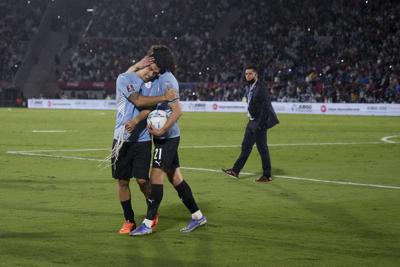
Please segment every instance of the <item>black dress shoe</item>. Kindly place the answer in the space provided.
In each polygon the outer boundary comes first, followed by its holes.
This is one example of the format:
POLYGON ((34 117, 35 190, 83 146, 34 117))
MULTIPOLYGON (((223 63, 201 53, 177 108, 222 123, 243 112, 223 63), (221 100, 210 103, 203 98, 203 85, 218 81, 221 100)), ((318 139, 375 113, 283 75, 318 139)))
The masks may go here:
POLYGON ((233 178, 238 179, 238 174, 236 173, 231 169, 222 169, 223 172, 229 176, 233 178))
POLYGON ((270 177, 265 176, 261 176, 260 178, 255 181, 260 182, 262 182, 263 183, 272 181, 272 178, 270 177))

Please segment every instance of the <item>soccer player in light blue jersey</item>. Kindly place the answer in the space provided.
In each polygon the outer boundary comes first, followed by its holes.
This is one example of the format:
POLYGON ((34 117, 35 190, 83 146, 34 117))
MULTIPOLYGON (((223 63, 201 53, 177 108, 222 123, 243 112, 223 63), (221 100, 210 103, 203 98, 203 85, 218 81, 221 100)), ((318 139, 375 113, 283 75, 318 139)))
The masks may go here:
POLYGON ((131 68, 126 72, 119 75, 116 82, 116 93, 117 107, 116 122, 114 133, 112 160, 112 175, 118 182, 118 194, 124 214, 125 220, 119 232, 121 234, 128 234, 136 227, 134 218, 134 214, 131 202, 131 194, 129 186, 129 182, 132 177, 136 178, 138 184, 146 199, 150 196, 149 170, 151 159, 151 138, 146 125, 145 119, 150 111, 149 109, 142 109, 132 103, 130 98, 134 98, 136 102, 144 106, 151 106, 160 102, 172 100, 176 98, 175 92, 167 92, 165 95, 151 96, 151 87, 144 84, 153 78, 159 73, 159 69, 148 56, 136 64, 133 72, 131 68))
MULTIPOLYGON (((149 128, 149 132, 153 135, 153 141, 154 145, 152 169, 150 177, 151 187, 151 193, 148 199, 148 209, 146 217, 141 225, 129 234, 135 236, 148 234, 152 233, 152 225, 163 197, 163 180, 166 175, 172 185, 173 185, 182 201, 191 214, 191 218, 187 226, 181 229, 181 232, 190 232, 201 226, 206 224, 207 220, 198 207, 194 198, 190 187, 184 179, 180 170, 178 151, 180 136, 180 130, 177 122, 182 113, 181 105, 178 98, 168 102, 161 102, 157 105, 157 109, 165 110, 169 116, 165 125, 159 129, 149 128)), ((160 74, 152 83, 152 93, 159 96, 164 95, 169 88, 174 88, 179 96, 179 85, 173 73, 175 69, 175 60, 169 48, 161 45, 152 46, 149 53, 154 58, 154 62, 159 68, 160 74)))

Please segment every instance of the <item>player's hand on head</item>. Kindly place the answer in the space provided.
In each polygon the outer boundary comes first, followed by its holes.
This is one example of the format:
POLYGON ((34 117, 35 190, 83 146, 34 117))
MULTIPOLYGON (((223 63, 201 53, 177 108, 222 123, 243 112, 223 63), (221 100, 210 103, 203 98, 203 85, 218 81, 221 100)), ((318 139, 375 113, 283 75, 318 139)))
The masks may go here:
POLYGON ((167 88, 167 89, 164 95, 166 99, 167 103, 168 102, 172 101, 178 98, 177 91, 175 89, 171 88, 167 88))
POLYGON ((154 57, 146 56, 144 57, 139 61, 135 64, 138 69, 142 69, 148 66, 154 62, 154 57))

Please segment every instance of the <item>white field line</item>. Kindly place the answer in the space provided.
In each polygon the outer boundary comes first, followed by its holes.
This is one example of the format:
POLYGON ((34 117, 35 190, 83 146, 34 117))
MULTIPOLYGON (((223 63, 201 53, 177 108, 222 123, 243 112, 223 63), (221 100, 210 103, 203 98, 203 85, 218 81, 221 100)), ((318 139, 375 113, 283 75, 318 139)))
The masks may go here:
MULTIPOLYGON (((346 181, 339 181, 325 180, 310 178, 290 176, 275 175, 274 177, 285 179, 305 181, 323 183, 328 183, 332 184, 345 185, 357 186, 377 188, 390 189, 396 189, 400 190, 400 186, 399 186, 372 184, 357 183, 346 181)), ((13 154, 16 154, 30 156, 34 156, 54 158, 58 158, 78 160, 83 160, 100 162, 104 162, 104 159, 88 158, 83 157, 67 156, 58 155, 40 154, 36 153, 18 152, 15 151, 10 153, 10 151, 6 153, 13 154)), ((196 171, 201 171, 219 173, 223 172, 220 170, 204 168, 186 167, 181 167, 182 169, 196 171)), ((255 173, 241 172, 242 175, 256 175, 255 173)))
POLYGON ((400 135, 394 135, 392 136, 387 136, 382 138, 381 141, 388 143, 394 144, 392 143, 398 143, 398 142, 390 140, 388 140, 399 136, 400 136, 400 135))
POLYGON ((381 144, 386 144, 382 142, 326 142, 324 143, 301 143, 283 144, 268 144, 268 146, 277 146, 275 147, 284 146, 320 146, 339 145, 362 145, 381 144))
MULTIPOLYGON (((269 147, 273 147, 308 146, 317 146, 338 145, 369 145, 384 144, 382 145, 389 144, 399 143, 392 141, 387 142, 382 140, 377 142, 336 142, 314 143, 299 143, 277 144, 268 144, 269 147)), ((24 153, 51 152, 76 152, 99 151, 109 151, 112 149, 104 148, 94 148, 92 149, 71 149, 49 150, 37 150, 15 151, 7 151, 7 153, 12 154, 24 153)), ((200 149, 215 148, 236 148, 241 146, 239 145, 200 145, 186 146, 182 145, 184 146, 179 146, 179 148, 186 149, 191 149, 196 148, 200 149)))
POLYGON ((43 157, 56 158, 71 159, 78 160, 97 161, 103 161, 103 160, 91 158, 81 157, 70 156, 58 155, 43 154, 35 153, 24 151, 19 152, 17 151, 7 151, 8 154, 12 154, 30 156, 36 156, 43 157))
POLYGON ((32 133, 63 133, 67 132, 67 130, 32 130, 32 133))
POLYGON ((111 149, 101 148, 96 148, 92 149, 68 149, 50 150, 37 150, 19 151, 8 151, 6 152, 10 154, 29 153, 33 153, 52 152, 80 152, 99 151, 111 151, 111 149))
POLYGON ((236 148, 241 146, 239 145, 197 145, 187 146, 183 145, 178 147, 183 149, 194 148, 205 149, 210 148, 236 148))
MULTIPOLYGON (((298 143, 278 144, 268 144, 269 147, 278 147, 297 146, 317 146, 338 145, 363 145, 386 144, 385 142, 377 141, 373 142, 332 142, 312 143, 298 143)), ((202 145, 204 146, 198 145, 194 145, 196 146, 179 146, 179 148, 230 148, 234 148, 242 146, 240 145, 202 145)), ((395 142, 389 142, 392 143, 397 143, 395 142)))
MULTIPOLYGON (((399 189, 400 191, 400 186, 383 185, 375 184, 371 184, 357 183, 345 181, 339 181, 323 180, 311 178, 288 176, 276 175, 272 177, 287 179, 305 181, 306 181, 335 184, 344 185, 362 186, 367 187, 383 188, 388 189, 399 189)), ((221 170, 219 170, 202 168, 184 167, 180 167, 183 169, 198 171, 204 171, 222 173, 221 170)), ((241 174, 246 175, 257 175, 254 173, 241 172, 241 174)))
POLYGON ((399 189, 400 191, 400 186, 385 185, 373 184, 369 184, 359 183, 344 181, 339 181, 323 180, 311 178, 298 177, 288 176, 276 175, 275 177, 286 179, 298 180, 305 181, 317 182, 344 185, 360 186, 369 187, 381 188, 390 189, 399 189))

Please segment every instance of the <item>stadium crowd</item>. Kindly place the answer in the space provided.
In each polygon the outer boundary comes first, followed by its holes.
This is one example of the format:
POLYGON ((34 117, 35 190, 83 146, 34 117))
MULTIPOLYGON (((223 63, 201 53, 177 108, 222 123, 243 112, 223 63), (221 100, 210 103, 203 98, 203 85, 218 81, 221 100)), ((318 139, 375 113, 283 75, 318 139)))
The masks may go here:
MULTIPOLYGON (((178 1, 98 0, 95 5, 92 19, 67 67, 60 75, 60 81, 112 82, 133 63, 145 54, 147 48, 156 43, 166 44, 172 48, 178 59, 177 79, 182 82, 181 99, 186 100, 197 100, 242 101, 246 93, 243 84, 243 73, 245 65, 257 63, 262 71, 261 78, 268 83, 274 101, 291 102, 373 102, 400 103, 400 53, 399 49, 400 37, 400 5, 397 1, 339 0, 321 3, 316 0, 297 1, 293 0, 266 1, 250 0, 220 0, 216 1, 198 0, 178 1)), ((47 0, 30 0, 18 3, 8 0, 0 2, 0 33, 2 37, 0 41, 0 80, 10 80, 22 60, 27 44, 39 25, 41 14, 46 5, 47 0)))
POLYGON ((244 65, 258 61, 263 72, 262 78, 267 81, 272 91, 273 101, 329 102, 400 102, 399 65, 400 22, 395 14, 400 14, 400 5, 393 1, 332 1, 321 6, 320 1, 310 0, 300 2, 293 0, 269 1, 233 1, 223 0, 213 3, 203 0, 177 1, 122 1, 113 3, 109 0, 101 0, 96 7, 92 26, 72 59, 69 67, 61 78, 66 81, 81 80, 112 81, 132 63, 131 59, 138 59, 145 53, 145 49, 154 43, 163 43, 171 46, 177 55, 179 67, 177 77, 181 82, 200 82, 182 90, 181 97, 186 100, 242 100, 245 93, 242 85, 244 65), (221 37, 215 35, 215 30, 233 9, 240 10, 240 17, 230 25, 230 30, 221 37))
POLYGON ((37 31, 42 17, 48 2, 48 0, 32 0, 22 1, 2 0, 0 3, 0 60, 0 81, 11 81, 22 62, 29 46, 29 42, 37 31))
MULTIPOLYGON (((205 45, 211 42, 211 33, 222 17, 230 7, 227 0, 214 3, 205 0, 171 1, 122 1, 116 2, 109 0, 102 0, 96 4, 91 27, 79 46, 79 50, 73 55, 70 65, 61 78, 65 81, 73 81, 77 80, 88 81, 114 81, 116 76, 125 70, 132 64, 132 60, 141 58, 153 43, 163 43, 173 48, 178 56, 180 69, 177 77, 182 81, 199 81, 199 71, 204 63, 209 57, 209 51, 204 55, 205 45)), ((205 49, 211 50, 211 47, 205 49)))

